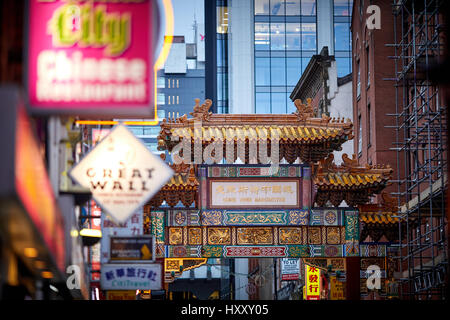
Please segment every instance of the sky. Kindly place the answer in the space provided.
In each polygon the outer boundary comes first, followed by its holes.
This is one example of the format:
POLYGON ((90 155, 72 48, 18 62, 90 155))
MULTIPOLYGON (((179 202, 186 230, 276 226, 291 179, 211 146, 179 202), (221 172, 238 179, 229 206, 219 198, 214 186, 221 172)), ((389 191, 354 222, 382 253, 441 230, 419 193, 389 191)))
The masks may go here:
POLYGON ((198 24, 199 23, 204 23, 204 0, 172 0, 172 4, 174 13, 174 35, 185 35, 185 43, 194 43, 194 32, 192 27, 194 19, 194 14, 198 24))

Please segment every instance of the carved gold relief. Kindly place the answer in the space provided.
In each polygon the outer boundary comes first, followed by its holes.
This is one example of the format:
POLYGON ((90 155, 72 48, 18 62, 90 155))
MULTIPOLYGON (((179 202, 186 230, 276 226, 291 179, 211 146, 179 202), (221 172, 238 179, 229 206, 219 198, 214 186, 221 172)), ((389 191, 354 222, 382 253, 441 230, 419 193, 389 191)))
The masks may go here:
POLYGON ((175 271, 180 271, 180 264, 182 260, 180 259, 166 259, 165 262, 165 270, 166 272, 175 271))
POLYGON ((340 228, 338 227, 327 227, 327 243, 330 244, 339 244, 340 242, 340 228))
POLYGON ((345 263, 343 258, 335 258, 331 259, 328 259, 328 265, 332 265, 332 270, 345 270, 345 263))
POLYGON ((319 227, 309 227, 308 232, 308 243, 311 244, 322 244, 321 239, 321 228, 319 227))
POLYGON ((208 243, 212 245, 218 245, 231 244, 231 232, 230 228, 212 228, 212 227, 208 229, 208 243))
POLYGON ((301 244, 302 242, 302 237, 301 228, 297 227, 280 227, 279 230, 279 243, 282 244, 301 244))
POLYGON ((201 228, 189 228, 188 234, 189 244, 192 245, 201 245, 202 243, 202 235, 201 228))
POLYGON ((175 228, 169 228, 169 244, 172 245, 178 245, 182 244, 182 238, 183 228, 179 228, 177 227, 175 228))
POLYGON ((244 244, 272 244, 273 242, 272 236, 273 232, 272 228, 237 228, 237 242, 239 245, 244 244))

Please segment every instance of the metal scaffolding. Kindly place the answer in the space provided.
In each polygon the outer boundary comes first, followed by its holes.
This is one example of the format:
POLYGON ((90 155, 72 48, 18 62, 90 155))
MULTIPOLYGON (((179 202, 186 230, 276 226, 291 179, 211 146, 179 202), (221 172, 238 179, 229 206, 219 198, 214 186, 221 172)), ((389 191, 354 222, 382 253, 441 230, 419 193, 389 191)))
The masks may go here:
POLYGON ((399 248, 400 294, 403 299, 447 299, 445 279, 448 271, 445 192, 447 187, 447 136, 446 109, 442 91, 430 78, 429 67, 439 61, 443 54, 443 24, 441 10, 442 0, 394 0, 393 8, 394 20, 394 42, 395 76, 394 80, 396 90, 395 114, 389 114, 395 118, 396 138, 393 149, 397 151, 397 193, 399 208, 399 248))

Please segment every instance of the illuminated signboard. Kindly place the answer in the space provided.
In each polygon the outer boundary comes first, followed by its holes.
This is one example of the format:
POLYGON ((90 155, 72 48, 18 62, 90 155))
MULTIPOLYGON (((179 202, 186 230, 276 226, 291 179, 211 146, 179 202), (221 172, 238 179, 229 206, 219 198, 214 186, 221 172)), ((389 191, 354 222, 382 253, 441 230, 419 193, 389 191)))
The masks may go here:
POLYGON ((154 26, 152 15, 153 2, 149 0, 87 1, 73 1, 51 0, 46 1, 30 0, 29 11, 27 86, 29 101, 33 111, 50 114, 58 113, 100 116, 108 115, 121 116, 141 116, 152 117, 154 112, 154 79, 152 37, 154 26))
POLYGON ((162 289, 162 264, 151 264, 147 263, 145 264, 108 264, 102 265, 101 282, 101 286, 102 290, 157 290, 162 289))
POLYGON ((23 108, 19 108, 18 112, 16 132, 15 179, 17 193, 35 226, 40 233, 53 256, 57 265, 60 270, 65 270, 65 250, 64 223, 51 186, 40 150, 33 133, 30 121, 23 108))
POLYGON ((312 266, 305 264, 305 283, 306 299, 309 300, 320 300, 321 285, 320 280, 321 280, 320 273, 320 269, 314 266, 312 266))
POLYGON ((158 157, 152 154, 139 139, 134 136, 124 125, 118 125, 79 162, 70 172, 70 176, 82 186, 91 190, 94 200, 105 211, 118 223, 123 223, 152 197, 173 175, 173 171, 158 157))

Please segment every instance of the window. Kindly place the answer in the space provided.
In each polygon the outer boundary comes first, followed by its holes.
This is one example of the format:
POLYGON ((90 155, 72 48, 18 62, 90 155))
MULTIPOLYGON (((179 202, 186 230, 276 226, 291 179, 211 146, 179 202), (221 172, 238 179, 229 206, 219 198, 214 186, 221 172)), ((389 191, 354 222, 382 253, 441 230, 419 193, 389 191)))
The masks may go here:
POLYGON ((255 95, 256 109, 256 113, 264 114, 267 113, 267 114, 271 113, 270 106, 270 93, 264 93, 256 92, 255 95))
POLYGON ((367 109, 367 133, 368 149, 371 145, 371 108, 370 104, 368 104, 367 109))
POLYGON ((255 50, 269 50, 270 41, 269 34, 269 23, 255 23, 255 50))
POLYGON ((284 0, 271 0, 270 3, 270 15, 285 15, 285 5, 284 0))
POLYGON ((312 55, 317 54, 317 0, 252 0, 254 4, 254 37, 255 113, 278 113, 285 114, 288 108, 295 108, 288 98, 294 87, 300 78, 312 55))
POLYGON ((316 50, 316 23, 302 23, 301 26, 301 30, 302 50, 316 50))
POLYGON ((255 15, 269 15, 269 0, 255 0, 255 15))
POLYGON ((300 35, 300 23, 286 23, 286 50, 301 50, 300 35))
MULTIPOLYGON (((302 0, 301 3, 301 14, 305 16, 311 16, 316 15, 316 0, 302 0)), ((319 1, 321 0, 317 0, 319 1)))
POLYGON ((270 26, 270 49, 273 50, 284 50, 285 48, 285 24, 283 23, 271 23, 270 26))
POLYGON ((336 63, 337 67, 338 77, 342 77, 351 73, 351 67, 350 69, 351 62, 351 58, 344 57, 342 58, 336 58, 336 63))
POLYGON ((360 157, 362 154, 362 126, 361 115, 359 115, 358 118, 358 151, 360 157))
POLYGON ((144 135, 147 135, 155 137, 159 134, 160 130, 160 127, 158 126, 147 126, 149 127, 144 127, 143 130, 144 135))
POLYGON ((165 88, 165 78, 163 77, 157 77, 157 88, 165 88))
POLYGON ((366 50, 366 55, 367 63, 366 61, 367 75, 367 89, 370 85, 370 61, 369 48, 367 45, 366 50))
POLYGON ((287 85, 290 86, 295 86, 299 80, 301 76, 302 71, 301 68, 301 59, 299 58, 293 58, 287 57, 286 60, 287 85))
POLYGON ((285 3, 286 16, 290 16, 291 15, 296 16, 300 15, 300 0, 287 0, 285 3))
POLYGON ((334 0, 334 15, 337 16, 351 16, 350 8, 351 8, 348 0, 334 0))
POLYGON ((337 23, 334 23, 335 41, 335 50, 340 50, 347 51, 349 50, 350 38, 350 23, 344 22, 346 23, 342 23, 341 22, 337 23))
POLYGON ((286 94, 284 93, 272 93, 271 96, 271 104, 272 108, 271 113, 274 114, 286 114, 286 94))
POLYGON ((271 58, 271 85, 274 86, 285 86, 286 84, 286 71, 285 58, 271 58))
POLYGON ((255 81, 256 85, 269 86, 270 84, 270 58, 255 58, 255 81))
POLYGON ((165 103, 165 94, 163 93, 157 93, 157 105, 164 105, 165 103))
POLYGON ((165 118, 165 110, 157 110, 157 115, 158 119, 162 119, 165 118))
POLYGON ((360 69, 359 60, 355 63, 357 63, 357 86, 356 90, 357 98, 360 98, 361 89, 360 76, 360 69))

